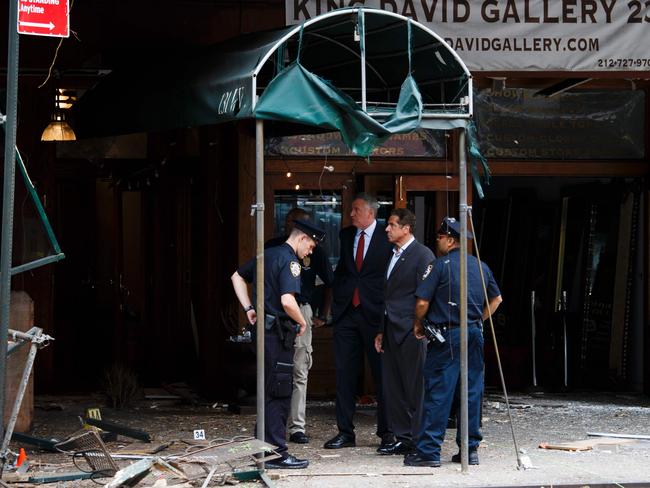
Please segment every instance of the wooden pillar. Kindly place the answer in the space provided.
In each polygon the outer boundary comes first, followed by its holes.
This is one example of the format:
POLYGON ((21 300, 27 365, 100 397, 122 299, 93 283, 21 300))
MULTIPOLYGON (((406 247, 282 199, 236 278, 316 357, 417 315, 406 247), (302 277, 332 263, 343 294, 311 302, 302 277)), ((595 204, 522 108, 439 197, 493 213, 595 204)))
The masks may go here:
POLYGON ((254 121, 246 121, 238 123, 237 128, 238 156, 238 193, 239 197, 238 206, 238 259, 240 264, 251 258, 255 253, 255 218, 250 215, 251 207, 255 202, 255 142, 254 121))

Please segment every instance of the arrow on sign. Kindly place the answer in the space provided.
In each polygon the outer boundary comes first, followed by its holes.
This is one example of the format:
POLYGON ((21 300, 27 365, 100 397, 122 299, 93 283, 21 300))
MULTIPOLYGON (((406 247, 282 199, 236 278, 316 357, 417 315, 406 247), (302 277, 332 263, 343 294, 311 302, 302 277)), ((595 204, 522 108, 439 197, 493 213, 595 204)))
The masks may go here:
POLYGON ((51 21, 47 24, 42 23, 30 22, 19 21, 19 24, 23 26, 30 27, 43 28, 47 28, 51 31, 55 26, 51 21))

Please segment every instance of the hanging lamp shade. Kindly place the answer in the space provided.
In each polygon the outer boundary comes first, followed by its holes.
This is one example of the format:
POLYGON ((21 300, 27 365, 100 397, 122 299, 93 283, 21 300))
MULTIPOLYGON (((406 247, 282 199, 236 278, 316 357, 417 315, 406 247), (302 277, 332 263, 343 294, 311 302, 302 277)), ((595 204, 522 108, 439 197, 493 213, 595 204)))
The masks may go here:
POLYGON ((67 95, 62 96, 63 90, 61 89, 55 89, 55 106, 51 121, 46 127, 41 136, 41 141, 49 142, 54 141, 76 141, 76 136, 74 131, 66 121, 63 110, 65 104, 67 108, 71 107, 71 102, 73 98, 67 95))
POLYGON ((52 141, 72 141, 76 140, 76 136, 73 130, 65 120, 65 118, 60 114, 55 114, 54 118, 44 130, 41 136, 41 141, 51 142, 52 141))

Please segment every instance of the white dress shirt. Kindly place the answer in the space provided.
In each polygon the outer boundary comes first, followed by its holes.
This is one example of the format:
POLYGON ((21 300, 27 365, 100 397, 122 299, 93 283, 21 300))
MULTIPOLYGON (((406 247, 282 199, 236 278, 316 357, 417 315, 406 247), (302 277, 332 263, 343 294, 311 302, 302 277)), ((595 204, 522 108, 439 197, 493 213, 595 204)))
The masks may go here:
POLYGON ((376 228, 377 222, 375 219, 372 224, 370 224, 365 230, 358 229, 354 239, 353 252, 352 256, 354 261, 356 258, 357 248, 359 239, 362 232, 365 233, 364 242, 364 246, 363 255, 364 259, 369 247, 370 242, 373 234, 376 228))
POLYGON ((392 271, 395 265, 400 258, 402 254, 412 242, 414 242, 415 238, 413 235, 401 248, 396 245, 393 249, 393 255, 389 264, 387 271, 387 278, 389 278, 392 271))

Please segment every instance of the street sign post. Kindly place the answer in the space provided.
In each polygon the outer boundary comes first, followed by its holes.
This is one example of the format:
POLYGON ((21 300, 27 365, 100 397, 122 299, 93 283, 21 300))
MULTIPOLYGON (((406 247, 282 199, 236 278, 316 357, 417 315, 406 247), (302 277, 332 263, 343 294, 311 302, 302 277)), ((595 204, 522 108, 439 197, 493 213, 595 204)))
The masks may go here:
POLYGON ((19 0, 17 29, 19 34, 24 34, 41 36, 64 37, 69 37, 69 0, 19 0))

